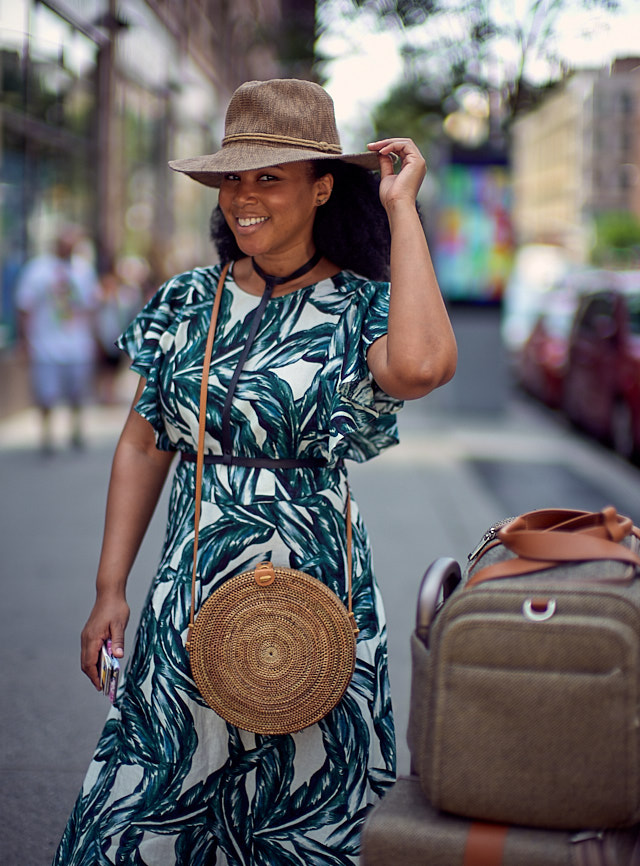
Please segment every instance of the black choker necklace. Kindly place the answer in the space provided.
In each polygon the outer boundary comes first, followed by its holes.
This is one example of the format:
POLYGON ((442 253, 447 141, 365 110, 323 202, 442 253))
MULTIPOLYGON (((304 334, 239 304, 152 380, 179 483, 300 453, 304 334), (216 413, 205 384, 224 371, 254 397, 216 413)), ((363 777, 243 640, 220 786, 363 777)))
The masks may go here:
POLYGON ((284 277, 277 277, 266 273, 257 263, 254 258, 251 259, 254 270, 265 282, 265 291, 269 290, 269 295, 274 287, 297 279, 307 273, 315 267, 322 257, 321 251, 316 251, 312 257, 303 265, 295 271, 289 275, 284 277))

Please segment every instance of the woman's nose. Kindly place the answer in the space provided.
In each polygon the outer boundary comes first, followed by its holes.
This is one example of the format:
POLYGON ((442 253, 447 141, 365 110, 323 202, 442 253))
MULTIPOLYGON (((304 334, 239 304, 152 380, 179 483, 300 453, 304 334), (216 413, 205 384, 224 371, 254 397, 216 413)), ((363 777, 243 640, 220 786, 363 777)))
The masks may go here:
POLYGON ((241 180, 234 188, 234 198, 236 202, 249 201, 255 199, 255 187, 249 180, 241 180))

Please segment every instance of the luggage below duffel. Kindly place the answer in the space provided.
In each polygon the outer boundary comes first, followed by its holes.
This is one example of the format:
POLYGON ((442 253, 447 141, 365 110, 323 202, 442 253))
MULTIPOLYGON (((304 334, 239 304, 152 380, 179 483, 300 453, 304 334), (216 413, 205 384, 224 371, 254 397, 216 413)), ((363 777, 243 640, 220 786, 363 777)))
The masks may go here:
POLYGON ((383 799, 372 811, 365 824, 362 836, 361 866, 640 866, 640 826, 622 830, 576 832, 484 824, 437 811, 431 807, 423 794, 417 776, 399 778, 383 799))

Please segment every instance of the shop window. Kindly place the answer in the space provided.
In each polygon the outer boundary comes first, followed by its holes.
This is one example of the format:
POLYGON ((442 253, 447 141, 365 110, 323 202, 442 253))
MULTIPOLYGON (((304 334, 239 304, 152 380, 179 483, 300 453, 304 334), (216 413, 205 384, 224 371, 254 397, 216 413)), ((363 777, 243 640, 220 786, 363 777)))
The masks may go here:
POLYGON ((2 91, 0 96, 3 112, 1 133, 3 198, 0 210, 0 218, 6 243, 0 253, 3 257, 9 247, 25 257, 43 248, 55 222, 63 216, 89 225, 90 215, 95 212, 94 141, 96 104, 95 79, 97 48, 95 43, 45 5, 27 0, 0 0, 2 23, 0 30, 0 68, 2 91))
POLYGON ((94 100, 92 74, 96 64, 97 48, 95 44, 44 6, 39 4, 35 7, 32 19, 32 32, 29 45, 30 55, 30 79, 27 83, 27 112, 50 125, 64 128, 76 135, 89 136, 94 100))

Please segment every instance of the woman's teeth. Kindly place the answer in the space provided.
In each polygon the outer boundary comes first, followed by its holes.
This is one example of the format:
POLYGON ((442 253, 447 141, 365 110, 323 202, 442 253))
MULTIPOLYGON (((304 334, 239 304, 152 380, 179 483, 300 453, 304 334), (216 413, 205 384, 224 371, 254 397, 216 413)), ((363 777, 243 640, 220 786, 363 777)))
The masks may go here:
POLYGON ((259 224, 267 220, 267 217, 263 217, 257 218, 238 218, 238 222, 239 226, 243 227, 247 227, 259 224))

